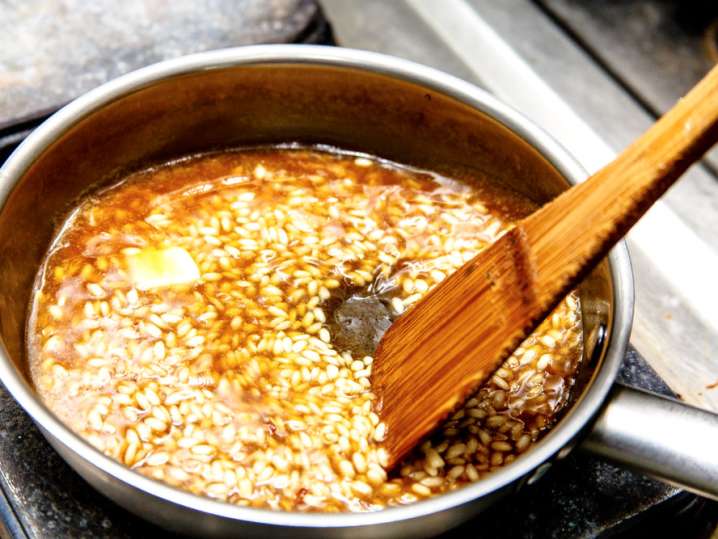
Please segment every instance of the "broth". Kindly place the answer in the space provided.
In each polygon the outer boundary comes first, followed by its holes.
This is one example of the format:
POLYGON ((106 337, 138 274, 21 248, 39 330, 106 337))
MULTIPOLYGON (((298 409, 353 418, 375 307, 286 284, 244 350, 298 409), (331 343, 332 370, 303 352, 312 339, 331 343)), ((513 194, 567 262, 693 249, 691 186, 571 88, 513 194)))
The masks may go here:
POLYGON ((375 412, 370 380, 373 350, 383 330, 432 287, 490 243, 534 207, 528 201, 477 179, 460 181, 369 157, 326 150, 288 147, 232 151, 198 156, 138 172, 84 201, 62 226, 38 276, 28 329, 28 346, 32 379, 43 401, 71 428, 99 450, 143 474, 198 494, 248 506, 301 511, 365 511, 416 501, 472 482, 519 457, 540 438, 567 400, 582 353, 580 310, 576 294, 570 294, 462 409, 388 476, 382 442, 386 429, 375 412))

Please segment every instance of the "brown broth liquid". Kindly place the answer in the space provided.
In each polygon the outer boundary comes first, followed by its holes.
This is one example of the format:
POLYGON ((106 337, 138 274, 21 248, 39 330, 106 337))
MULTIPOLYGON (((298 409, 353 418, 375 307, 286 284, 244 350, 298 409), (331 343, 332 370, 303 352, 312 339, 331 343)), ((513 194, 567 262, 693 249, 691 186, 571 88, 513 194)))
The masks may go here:
POLYGON ((44 402, 71 428, 99 450, 150 477, 199 494, 243 505, 305 511, 365 511, 416 501, 472 482, 517 458, 538 440, 567 400, 582 353, 580 311, 577 297, 572 293, 459 411, 388 477, 382 441, 386 430, 373 410, 378 397, 371 390, 372 351, 381 332, 410 305, 533 208, 529 202, 481 181, 461 182, 367 157, 319 150, 276 148, 219 153, 195 157, 139 172, 83 202, 63 226, 40 271, 28 331, 32 378, 44 402))

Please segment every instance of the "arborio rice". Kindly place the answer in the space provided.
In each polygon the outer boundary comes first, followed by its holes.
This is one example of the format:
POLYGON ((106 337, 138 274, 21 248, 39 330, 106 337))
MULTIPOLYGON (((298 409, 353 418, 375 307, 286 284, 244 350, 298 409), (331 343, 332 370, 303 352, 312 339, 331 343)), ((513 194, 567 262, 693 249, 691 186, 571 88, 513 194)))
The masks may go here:
POLYGON ((45 402, 65 423, 101 451, 145 475, 192 492, 246 506, 305 511, 365 511, 416 501, 478 480, 531 448, 566 401, 582 351, 580 311, 576 295, 570 295, 477 393, 437 433, 388 476, 382 444, 387 430, 374 410, 377 399, 370 382, 373 358, 338 346, 333 339, 333 304, 350 292, 379 295, 395 317, 504 231, 531 205, 483 182, 464 183, 370 158, 315 150, 277 148, 220 153, 197 157, 140 172, 84 202, 63 226, 40 274, 28 333, 32 378, 45 402))

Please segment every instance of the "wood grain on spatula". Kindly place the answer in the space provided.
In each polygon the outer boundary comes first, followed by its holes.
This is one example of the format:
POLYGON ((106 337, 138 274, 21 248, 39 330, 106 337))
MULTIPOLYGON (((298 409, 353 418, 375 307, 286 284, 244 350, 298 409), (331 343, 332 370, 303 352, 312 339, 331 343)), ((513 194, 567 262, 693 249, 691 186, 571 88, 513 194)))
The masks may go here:
POLYGON ((573 187, 525 219, 432 290, 392 325, 378 346, 372 377, 373 387, 381 402, 380 416, 388 428, 385 444, 391 467, 435 428, 490 376, 520 343, 610 250, 650 206, 696 161, 718 140, 718 67, 712 70, 690 93, 611 163, 583 183, 573 187))

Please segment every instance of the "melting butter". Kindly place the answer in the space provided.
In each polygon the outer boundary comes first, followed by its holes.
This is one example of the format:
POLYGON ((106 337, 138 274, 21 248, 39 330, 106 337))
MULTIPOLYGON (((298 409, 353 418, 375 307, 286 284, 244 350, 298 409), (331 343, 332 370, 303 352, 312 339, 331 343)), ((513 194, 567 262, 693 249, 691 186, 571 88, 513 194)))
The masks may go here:
POLYGON ((170 247, 165 249, 147 248, 127 255, 127 261, 130 277, 136 288, 140 290, 147 290, 191 283, 197 281, 200 277, 199 269, 191 255, 185 249, 178 247, 170 247))

